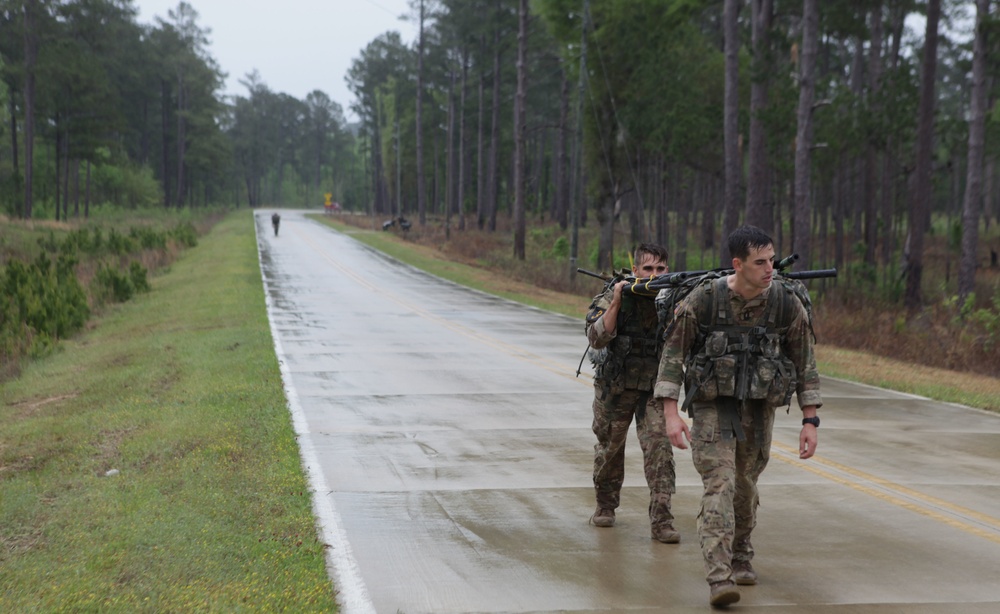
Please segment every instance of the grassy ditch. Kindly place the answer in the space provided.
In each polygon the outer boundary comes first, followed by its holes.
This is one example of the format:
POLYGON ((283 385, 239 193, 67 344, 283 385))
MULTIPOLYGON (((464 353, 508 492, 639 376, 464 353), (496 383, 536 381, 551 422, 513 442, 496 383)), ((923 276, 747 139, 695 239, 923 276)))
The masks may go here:
POLYGON ((170 273, 152 280, 152 291, 110 308, 83 334, 63 342, 51 357, 26 365, 20 377, 0 387, 0 611, 336 611, 334 594, 325 569, 324 545, 319 541, 267 321, 251 215, 242 210, 225 217, 210 234, 171 265, 170 273))
MULTIPOLYGON (((822 344, 817 345, 817 361, 821 374, 978 408, 1000 411, 1000 379, 974 373, 924 366, 880 356, 872 353, 822 344)), ((578 295, 547 290, 531 284, 511 280, 487 268, 454 261, 443 251, 401 237, 397 233, 368 230, 345 224, 336 217, 317 215, 317 219, 402 261, 444 278, 510 299, 573 317, 583 317, 588 303, 578 295)), ((595 294, 602 288, 600 280, 590 280, 595 294)), ((820 307, 816 318, 823 318, 823 313, 820 307)))

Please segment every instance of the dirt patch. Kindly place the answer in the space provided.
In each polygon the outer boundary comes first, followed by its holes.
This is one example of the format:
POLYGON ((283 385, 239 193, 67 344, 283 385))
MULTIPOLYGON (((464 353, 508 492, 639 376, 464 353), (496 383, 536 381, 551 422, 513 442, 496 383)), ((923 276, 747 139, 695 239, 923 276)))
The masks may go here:
POLYGON ((67 394, 52 396, 40 399, 26 400, 8 405, 15 410, 14 419, 25 419, 34 415, 43 407, 66 400, 75 398, 79 395, 79 391, 67 394))

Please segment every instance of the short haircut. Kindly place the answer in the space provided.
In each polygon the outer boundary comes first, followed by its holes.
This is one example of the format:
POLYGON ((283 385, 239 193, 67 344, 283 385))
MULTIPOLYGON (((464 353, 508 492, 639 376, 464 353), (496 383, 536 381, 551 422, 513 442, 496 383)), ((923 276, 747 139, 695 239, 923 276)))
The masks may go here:
POLYGON ((751 225, 745 225, 738 228, 731 233, 728 238, 728 247, 731 256, 743 260, 749 259, 751 249, 761 249, 773 245, 773 240, 766 232, 759 228, 751 225))
POLYGON ((641 260, 644 254, 648 254, 654 257, 654 261, 662 261, 667 262, 668 258, 668 253, 666 249, 658 244, 648 243, 642 243, 635 248, 633 255, 633 266, 637 265, 641 260))

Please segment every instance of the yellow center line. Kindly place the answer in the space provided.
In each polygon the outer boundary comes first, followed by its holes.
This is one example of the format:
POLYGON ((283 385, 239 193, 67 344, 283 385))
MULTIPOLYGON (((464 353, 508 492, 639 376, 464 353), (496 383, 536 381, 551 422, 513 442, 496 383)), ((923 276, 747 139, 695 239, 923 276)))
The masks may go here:
POLYGON ((930 518, 966 532, 1000 544, 1000 521, 987 515, 965 508, 878 477, 823 458, 815 457, 806 461, 798 459, 798 449, 776 442, 772 442, 772 450, 777 449, 779 453, 773 457, 791 465, 876 498, 930 518), (981 523, 987 528, 961 520, 935 509, 940 508, 956 515, 981 523), (868 481, 880 487, 869 486, 858 480, 868 481), (850 479, 833 472, 841 472, 856 479, 850 479), (833 470, 829 471, 816 465, 823 465, 833 470))

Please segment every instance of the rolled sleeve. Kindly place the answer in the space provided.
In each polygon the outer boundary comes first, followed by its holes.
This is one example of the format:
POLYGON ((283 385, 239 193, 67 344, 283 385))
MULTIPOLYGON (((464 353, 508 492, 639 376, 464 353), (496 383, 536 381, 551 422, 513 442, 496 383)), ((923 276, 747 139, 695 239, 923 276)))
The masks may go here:
POLYGON ((663 380, 658 380, 654 387, 654 397, 659 398, 680 399, 680 385, 674 382, 663 380))

